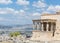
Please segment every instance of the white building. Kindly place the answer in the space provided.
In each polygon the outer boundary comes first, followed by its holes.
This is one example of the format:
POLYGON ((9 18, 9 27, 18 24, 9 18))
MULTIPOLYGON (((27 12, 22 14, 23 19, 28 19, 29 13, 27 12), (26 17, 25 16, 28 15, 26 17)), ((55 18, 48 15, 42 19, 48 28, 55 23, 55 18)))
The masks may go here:
POLYGON ((31 38, 31 40, 35 40, 46 41, 59 40, 60 40, 60 12, 56 12, 56 14, 42 14, 40 18, 41 19, 35 20, 33 20, 33 30, 34 28, 33 33, 33 34, 31 38))

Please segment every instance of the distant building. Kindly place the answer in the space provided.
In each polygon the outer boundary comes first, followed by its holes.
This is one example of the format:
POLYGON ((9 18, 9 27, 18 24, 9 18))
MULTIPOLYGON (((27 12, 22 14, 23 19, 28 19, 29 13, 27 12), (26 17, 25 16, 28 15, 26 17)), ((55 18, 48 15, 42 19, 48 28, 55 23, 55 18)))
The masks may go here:
POLYGON ((40 18, 41 19, 33 20, 33 33, 31 39, 32 40, 36 40, 47 41, 56 40, 60 40, 60 12, 56 12, 56 14, 42 14, 40 18))

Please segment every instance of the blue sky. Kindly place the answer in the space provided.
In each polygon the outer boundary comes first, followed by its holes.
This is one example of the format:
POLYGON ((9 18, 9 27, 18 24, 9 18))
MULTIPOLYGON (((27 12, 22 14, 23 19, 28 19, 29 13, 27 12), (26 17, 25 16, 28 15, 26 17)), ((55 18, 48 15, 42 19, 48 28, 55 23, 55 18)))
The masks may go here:
POLYGON ((56 11, 60 11, 60 0, 0 0, 0 24, 9 25, 15 25, 20 24, 18 25, 27 24, 32 24, 32 20, 35 19, 39 19, 41 14, 46 13, 55 13, 56 11))

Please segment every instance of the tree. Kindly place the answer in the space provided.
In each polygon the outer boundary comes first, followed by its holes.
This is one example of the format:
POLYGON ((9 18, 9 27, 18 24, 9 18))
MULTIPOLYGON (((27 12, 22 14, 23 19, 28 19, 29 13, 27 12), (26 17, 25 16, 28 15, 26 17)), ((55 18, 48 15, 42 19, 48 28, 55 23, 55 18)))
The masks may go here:
POLYGON ((16 37, 21 34, 19 33, 21 32, 11 32, 10 35, 12 37, 16 36, 14 37, 16 37))

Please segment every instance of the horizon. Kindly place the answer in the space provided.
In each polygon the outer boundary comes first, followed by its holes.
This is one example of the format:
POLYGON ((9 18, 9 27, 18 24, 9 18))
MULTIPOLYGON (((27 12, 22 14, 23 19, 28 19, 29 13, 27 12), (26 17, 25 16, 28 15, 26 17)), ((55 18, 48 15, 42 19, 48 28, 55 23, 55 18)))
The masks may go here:
POLYGON ((47 0, 0 0, 0 24, 5 25, 18 25, 16 24, 21 25, 28 24, 32 24, 32 20, 35 19, 40 19, 40 15, 44 13, 55 13, 56 11, 60 11, 60 0, 49 0, 51 1, 47 0))

